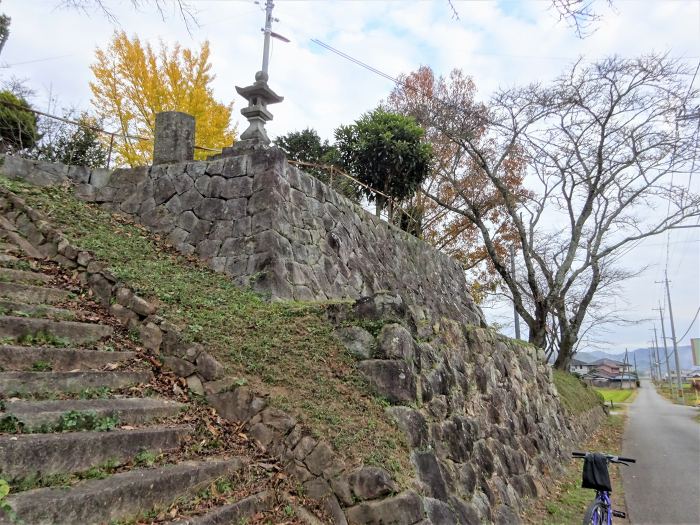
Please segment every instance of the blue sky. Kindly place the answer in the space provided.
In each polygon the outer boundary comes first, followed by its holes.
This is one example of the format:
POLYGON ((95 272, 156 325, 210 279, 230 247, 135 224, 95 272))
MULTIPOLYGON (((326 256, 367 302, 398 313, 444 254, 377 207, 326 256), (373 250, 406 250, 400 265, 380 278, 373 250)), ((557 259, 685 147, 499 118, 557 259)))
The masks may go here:
MULTIPOLYGON (((552 11, 547 0, 490 1, 454 1, 461 19, 453 19, 447 0, 411 0, 293 1, 277 0, 275 30, 293 40, 290 44, 274 42, 270 86, 286 98, 284 102, 271 108, 276 118, 268 127, 271 136, 311 126, 330 139, 335 126, 350 122, 377 105, 391 91, 392 83, 315 46, 309 39, 317 38, 394 76, 428 63, 439 74, 459 67, 472 76, 483 99, 498 88, 530 82, 548 82, 579 56, 592 60, 611 54, 633 56, 654 51, 668 51, 694 67, 700 57, 700 2, 693 0, 616 0, 610 9, 604 0, 597 1, 602 19, 593 35, 581 41, 552 11)), ((107 0, 120 24, 115 26, 99 14, 55 9, 60 0, 3 0, 0 8, 12 17, 11 34, 0 61, 5 64, 43 60, 0 69, 0 76, 25 78, 36 92, 33 102, 41 109, 59 111, 63 107, 90 109, 89 70, 96 46, 105 47, 115 29, 121 29, 156 44, 158 40, 193 47, 208 38, 211 45, 215 95, 223 101, 235 100, 236 119, 243 121, 233 85, 249 85, 260 66, 262 11, 251 1, 195 1, 200 25, 189 34, 179 19, 171 15, 164 21, 152 10, 134 11, 126 1, 107 0), (57 100, 57 107, 48 105, 49 94, 57 100)), ((670 268, 677 329, 684 332, 700 302, 700 235, 697 230, 682 230, 672 235, 670 268)), ((639 246, 622 261, 628 267, 650 266, 641 276, 628 282, 619 301, 633 318, 654 317, 651 309, 663 295, 658 284, 665 262, 665 240, 657 237, 639 246)), ((643 346, 649 338, 650 322, 636 327, 623 327, 608 336, 614 349, 643 346)), ((486 311, 492 320, 509 323, 509 306, 486 311)), ((502 331, 509 333, 513 330, 507 324, 502 331)), ((698 324, 691 334, 700 335, 698 324)), ((694 187, 698 188, 700 177, 695 177, 694 187)))

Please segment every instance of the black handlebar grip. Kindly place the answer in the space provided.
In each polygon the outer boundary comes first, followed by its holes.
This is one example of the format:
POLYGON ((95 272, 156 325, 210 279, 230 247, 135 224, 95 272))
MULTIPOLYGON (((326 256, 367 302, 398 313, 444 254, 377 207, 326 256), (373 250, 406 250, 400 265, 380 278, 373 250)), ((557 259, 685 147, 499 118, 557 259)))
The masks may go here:
POLYGON ((636 460, 631 458, 619 457, 619 455, 617 459, 620 461, 622 461, 630 463, 636 463, 636 460))
POLYGON ((585 457, 586 455, 586 453, 584 452, 573 451, 572 454, 573 457, 585 457))

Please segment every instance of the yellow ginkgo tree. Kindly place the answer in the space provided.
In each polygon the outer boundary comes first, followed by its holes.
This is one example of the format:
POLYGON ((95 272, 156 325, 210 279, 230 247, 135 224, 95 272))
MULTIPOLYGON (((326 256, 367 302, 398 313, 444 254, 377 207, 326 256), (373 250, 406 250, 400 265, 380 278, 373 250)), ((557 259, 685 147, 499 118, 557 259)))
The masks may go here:
MULTIPOLYGON (((121 136, 116 138, 113 144, 113 156, 118 164, 133 166, 151 164, 155 121, 156 114, 163 111, 181 111, 196 117, 195 137, 197 145, 212 148, 221 148, 232 144, 235 137, 235 130, 230 122, 233 103, 225 104, 214 99, 211 86, 214 76, 211 71, 209 42, 204 42, 198 52, 175 44, 171 50, 162 41, 157 52, 148 44, 143 45, 138 37, 129 38, 125 32, 116 32, 107 49, 96 49, 96 62, 91 67, 95 79, 90 84, 93 95, 92 102, 98 116, 115 129, 121 136)), ((205 158, 211 152, 195 151, 195 158, 205 158)))

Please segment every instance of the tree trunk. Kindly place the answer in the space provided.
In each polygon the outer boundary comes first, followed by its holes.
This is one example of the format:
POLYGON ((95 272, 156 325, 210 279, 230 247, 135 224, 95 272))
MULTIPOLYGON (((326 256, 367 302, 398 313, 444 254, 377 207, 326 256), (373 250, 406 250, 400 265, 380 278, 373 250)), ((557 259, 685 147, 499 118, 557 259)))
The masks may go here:
POLYGON ((387 207, 387 203, 391 202, 390 201, 381 195, 376 195, 375 204, 375 213, 377 217, 380 217, 382 211, 387 207))
POLYGON ((535 319, 534 324, 529 324, 529 333, 528 342, 541 349, 545 350, 547 345, 546 332, 546 320, 535 319))
POLYGON ((534 319, 527 323, 529 331, 528 342, 533 345, 546 351, 547 345, 547 309, 546 305, 536 301, 534 309, 534 319))
POLYGON ((561 341, 557 357, 554 364, 554 368, 563 371, 568 371, 572 360, 577 339, 577 335, 573 334, 568 329, 565 333, 561 334, 561 341))
POLYGON ((537 327, 533 330, 531 327, 528 342, 533 345, 544 350, 546 347, 546 334, 545 327, 537 327))

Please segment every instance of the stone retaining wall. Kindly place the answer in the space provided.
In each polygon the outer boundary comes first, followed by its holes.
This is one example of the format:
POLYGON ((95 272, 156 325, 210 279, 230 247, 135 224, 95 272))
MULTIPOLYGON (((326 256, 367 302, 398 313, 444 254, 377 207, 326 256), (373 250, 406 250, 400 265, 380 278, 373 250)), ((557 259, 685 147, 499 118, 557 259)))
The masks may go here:
POLYGON ((568 417, 561 405, 542 351, 530 345, 501 336, 490 330, 461 324, 446 318, 419 333, 411 327, 417 324, 401 295, 386 293, 349 305, 335 305, 328 314, 337 327, 335 335, 358 361, 358 367, 376 393, 389 401, 388 413, 406 434, 424 505, 430 523, 518 523, 524 500, 542 495, 549 481, 561 473, 561 466, 575 447, 604 417, 602 406, 575 418, 568 417))
POLYGON ((139 332, 142 345, 158 359, 164 369, 186 379, 189 389, 206 398, 222 417, 242 424, 242 430, 262 448, 281 461, 286 471, 302 484, 305 495, 322 502, 327 514, 335 525, 388 522, 390 516, 401 515, 406 519, 395 523, 408 525, 423 520, 424 513, 421 500, 417 493, 409 491, 396 495, 397 486, 385 470, 371 466, 349 469, 326 442, 313 437, 309 429, 297 423, 294 417, 268 405, 267 399, 230 377, 225 377, 225 368, 201 344, 185 342, 176 326, 159 317, 154 305, 136 294, 128 284, 120 281, 89 252, 74 245, 48 223, 47 219, 12 192, 0 188, 0 210, 16 224, 20 234, 10 231, 11 239, 29 252, 56 262, 66 269, 77 272, 82 285, 89 289, 95 298, 128 328, 139 332))
MULTIPOLYGON (((219 247, 207 260, 212 267, 242 258, 265 275, 237 275, 237 279, 273 293, 275 279, 284 279, 292 293, 306 284, 291 285, 296 251, 316 245, 319 255, 306 253, 309 261, 330 260, 340 269, 352 267, 354 271, 333 280, 356 279, 357 287, 348 284, 350 295, 370 293, 359 301, 328 306, 328 318, 336 327, 335 335, 356 360, 371 389, 388 401, 387 413, 406 434, 416 475, 416 485, 400 494, 387 472, 369 465, 350 472, 326 443, 316 439, 292 417, 269 406, 262 396, 223 377, 223 367, 200 346, 185 343, 175 328, 157 316, 155 309, 85 252, 70 244, 38 214, 10 192, 3 192, 0 205, 11 208, 19 228, 48 257, 79 272, 83 282, 125 324, 140 331, 143 343, 177 374, 187 378, 190 388, 205 395, 222 416, 243 423, 247 433, 283 462, 286 471, 297 478, 310 496, 324 500, 334 523, 465 524, 488 522, 517 524, 524 500, 541 494, 568 454, 604 416, 601 408, 571 419, 565 414, 540 351, 522 342, 510 340, 479 326, 482 318, 465 291, 459 295, 464 278, 455 263, 357 209, 324 186, 292 168, 269 151, 257 156, 240 156, 207 163, 174 164, 150 169, 81 172, 77 191, 86 199, 134 215, 155 231, 168 234, 182 252, 196 252, 206 259, 206 241, 219 247), (397 265, 410 273, 404 278, 385 262, 388 255, 400 253, 413 258, 397 265), (291 255, 285 245, 280 229, 296 240, 291 255), (379 269, 363 269, 357 258, 368 256, 379 269), (222 255, 223 246, 243 238, 231 255, 222 255), (395 289, 382 293, 376 280, 381 277, 395 289), (214 238, 241 227, 241 237, 214 238), (375 245, 398 239, 393 248, 375 245), (342 214, 325 222, 320 218, 337 212, 342 214), (421 264, 428 270, 424 281, 420 276, 421 264), (298 241, 308 233, 308 245, 298 241), (294 188, 309 183, 305 192, 294 188), (324 250, 334 250, 335 259, 324 250)), ((21 178, 50 185, 69 179, 71 169, 21 167, 21 178)))
POLYGON ((483 316, 468 292, 464 273, 458 263, 415 237, 377 218, 310 175, 288 164, 283 153, 276 147, 206 162, 189 162, 113 171, 90 170, 7 157, 4 171, 9 176, 40 184, 54 184, 69 179, 75 182, 78 197, 133 216, 153 231, 164 235, 183 254, 197 253, 214 270, 227 273, 239 284, 281 299, 312 300, 347 298, 355 299, 386 290, 398 291, 408 299, 420 325, 431 325, 434 319, 444 316, 470 324, 484 324, 483 316))

